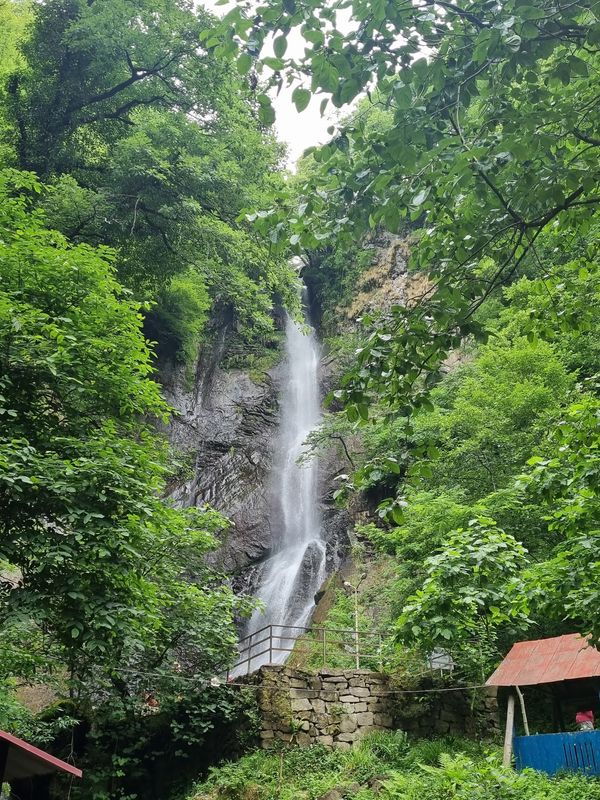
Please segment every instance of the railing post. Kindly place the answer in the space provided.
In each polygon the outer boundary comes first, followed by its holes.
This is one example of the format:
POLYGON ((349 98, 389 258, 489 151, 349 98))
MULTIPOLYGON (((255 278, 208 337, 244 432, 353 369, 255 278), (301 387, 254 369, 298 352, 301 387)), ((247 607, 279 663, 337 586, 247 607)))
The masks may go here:
POLYGON ((354 587, 354 591, 355 633, 355 659, 356 669, 359 670, 360 668, 359 643, 359 620, 358 597, 358 587, 354 587))
POLYGON ((328 649, 341 647, 354 660, 356 669, 360 669, 362 655, 362 663, 374 667, 376 662, 383 669, 383 635, 378 631, 360 631, 359 624, 357 603, 355 603, 354 628, 328 630, 325 626, 313 628, 277 625, 267 625, 254 633, 240 639, 238 659, 232 668, 227 670, 227 681, 232 675, 232 671, 242 670, 246 662, 246 674, 250 675, 253 669, 252 661, 268 654, 269 663, 274 664, 275 652, 281 652, 284 662, 287 654, 293 652, 298 640, 292 636, 281 637, 274 633, 274 628, 284 631, 301 631, 312 636, 309 641, 310 648, 298 651, 302 653, 310 652, 312 658, 316 653, 313 646, 321 647, 320 659, 323 669, 327 667, 329 654, 328 649), (292 641, 294 646, 288 647, 283 645, 283 641, 292 641), (316 637, 317 631, 321 631, 322 639, 320 643, 316 637), (259 653, 253 654, 260 644, 263 648, 259 653), (333 639, 328 639, 328 633, 333 633, 333 639), (350 644, 354 640, 354 650, 351 649, 350 644), (268 649, 263 649, 268 640, 268 649), (361 633, 364 640, 361 646, 361 633), (336 634, 342 638, 336 638, 336 634))

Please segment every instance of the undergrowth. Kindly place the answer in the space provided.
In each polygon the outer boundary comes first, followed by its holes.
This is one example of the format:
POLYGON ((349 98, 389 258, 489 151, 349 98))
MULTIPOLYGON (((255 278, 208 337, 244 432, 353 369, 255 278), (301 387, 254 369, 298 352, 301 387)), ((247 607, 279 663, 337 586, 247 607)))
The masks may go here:
POLYGON ((185 800, 317 800, 334 787, 344 796, 356 800, 511 800, 600 800, 600 780, 574 775, 567 775, 554 778, 531 771, 520 773, 501 767, 499 749, 475 741, 450 737, 411 742, 404 732, 373 732, 351 751, 331 751, 317 745, 307 748, 295 748, 278 751, 256 751, 233 763, 227 763, 212 769, 207 779, 195 787, 185 800))

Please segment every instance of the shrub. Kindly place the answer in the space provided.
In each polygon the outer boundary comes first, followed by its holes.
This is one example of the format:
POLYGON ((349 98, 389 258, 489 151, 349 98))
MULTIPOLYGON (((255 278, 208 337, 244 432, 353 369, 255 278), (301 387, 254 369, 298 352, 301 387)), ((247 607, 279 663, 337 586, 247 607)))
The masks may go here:
POLYGON ((393 765, 400 764, 410 751, 411 749, 408 737, 405 731, 398 730, 390 732, 376 731, 370 734, 361 741, 359 749, 370 753, 382 761, 389 765, 393 765))
POLYGON ((474 759, 462 753, 454 754, 442 753, 437 767, 422 763, 417 771, 397 773, 386 783, 382 796, 386 800, 422 800, 425 796, 447 800, 518 800, 596 800, 600 800, 600 781, 576 775, 561 776, 554 778, 532 771, 518 773, 500 766, 499 756, 495 754, 484 758, 474 759))
POLYGON ((403 731, 372 733, 349 752, 331 751, 319 746, 255 752, 244 757, 234 764, 227 764, 212 770, 207 781, 199 785, 188 800, 316 800, 334 787, 354 787, 349 795, 355 800, 466 800, 600 800, 600 780, 576 775, 565 775, 554 778, 532 771, 519 773, 501 766, 499 750, 487 751, 476 741, 452 737, 411 742, 403 731))

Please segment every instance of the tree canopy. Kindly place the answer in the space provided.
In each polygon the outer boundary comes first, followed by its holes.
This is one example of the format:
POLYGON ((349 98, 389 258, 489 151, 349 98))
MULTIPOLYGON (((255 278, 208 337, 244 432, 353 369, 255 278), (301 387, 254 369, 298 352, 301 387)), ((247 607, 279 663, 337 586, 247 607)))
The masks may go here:
POLYGON ((377 327, 360 356, 358 369, 343 391, 343 400, 352 405, 369 404, 373 397, 383 398, 393 411, 418 407, 426 392, 422 379, 437 370, 449 352, 466 335, 484 335, 475 313, 487 297, 516 274, 527 258, 534 258, 541 233, 554 225, 566 232, 589 224, 599 199, 597 149, 600 144, 594 76, 597 72, 600 25, 595 2, 563 3, 547 0, 534 6, 523 2, 437 2, 413 3, 358 0, 345 4, 351 15, 348 33, 340 31, 337 9, 321 2, 306 7, 286 0, 233 8, 225 17, 223 37, 214 52, 239 52, 238 65, 250 53, 259 57, 269 34, 276 36, 280 57, 261 61, 274 72, 271 82, 294 81, 296 106, 302 111, 313 93, 341 108, 366 91, 370 100, 333 134, 331 142, 312 155, 320 166, 288 227, 276 207, 261 223, 279 231, 295 246, 314 247, 333 240, 344 246, 380 224, 393 233, 408 221, 419 222, 419 235, 411 254, 411 264, 429 272, 432 285, 412 308, 396 307, 377 327), (306 42, 303 57, 286 59, 285 36, 297 27, 306 42), (372 126, 368 121, 371 105, 389 112, 387 124, 372 126), (484 256, 494 267, 483 275, 478 268, 484 256))
MULTIPOLYGON (((169 412, 152 377, 149 349, 140 334, 141 317, 138 306, 116 282, 110 251, 69 244, 61 234, 45 227, 43 214, 32 210, 24 192, 39 192, 42 188, 30 174, 2 173, 1 330, 2 519, 1 560, 19 571, 17 577, 2 575, 3 620, 35 620, 40 630, 82 662, 82 670, 121 658, 124 664, 158 635, 173 648, 185 631, 186 640, 217 597, 179 579, 184 564, 203 572, 202 556, 211 545, 211 534, 226 524, 210 511, 187 516, 161 499, 168 470, 165 449, 151 425, 152 418, 169 412), (168 612, 171 604, 187 610, 179 621, 168 612)), ((232 595, 223 590, 221 614, 233 611, 232 595)), ((227 645, 220 632, 213 645, 216 651, 227 645)), ((209 655, 205 638, 203 660, 209 655)))
MULTIPOLYGON (((31 170, 56 188, 45 204, 51 224, 74 241, 113 246, 119 278, 139 299, 157 302, 147 313, 147 335, 158 341, 161 355, 191 363, 203 338, 208 309, 232 317, 248 341, 259 340, 273 328, 269 312, 273 302, 293 301, 292 281, 285 257, 271 255, 269 244, 256 237, 239 214, 283 185, 280 171, 281 147, 258 120, 253 88, 227 61, 212 54, 200 43, 200 33, 215 22, 209 13, 183 0, 90 3, 77 0, 55 0, 49 3, 33 3, 32 20, 21 42, 19 59, 7 70, 4 91, 2 138, 17 168, 31 170)), ((17 20, 17 6, 12 2, 13 16, 17 20)))

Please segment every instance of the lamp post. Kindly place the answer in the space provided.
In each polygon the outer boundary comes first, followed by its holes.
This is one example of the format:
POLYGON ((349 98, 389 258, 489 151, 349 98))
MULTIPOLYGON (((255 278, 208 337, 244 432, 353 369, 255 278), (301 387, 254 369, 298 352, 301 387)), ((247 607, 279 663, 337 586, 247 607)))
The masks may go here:
POLYGON ((354 592, 354 630, 355 652, 355 664, 357 671, 360 667, 359 640, 359 623, 358 600, 358 591, 360 586, 366 577, 366 574, 362 574, 356 586, 352 584, 348 581, 344 581, 343 585, 344 587, 354 592))

